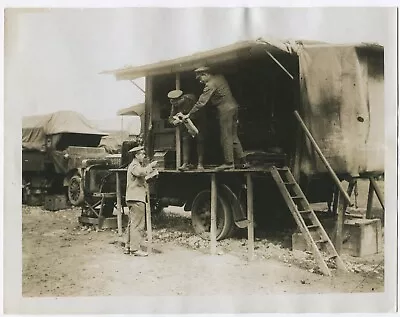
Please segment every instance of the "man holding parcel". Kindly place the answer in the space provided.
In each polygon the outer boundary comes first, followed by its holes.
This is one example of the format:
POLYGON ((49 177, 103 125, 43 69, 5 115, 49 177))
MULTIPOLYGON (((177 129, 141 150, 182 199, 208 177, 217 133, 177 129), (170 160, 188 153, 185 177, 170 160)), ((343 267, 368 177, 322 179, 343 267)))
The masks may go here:
POLYGON ((205 113, 200 113, 192 118, 193 124, 197 129, 198 133, 193 137, 185 126, 183 120, 184 115, 187 115, 195 103, 196 99, 195 95, 191 94, 185 94, 180 90, 174 90, 167 93, 171 103, 171 110, 169 120, 169 122, 175 125, 180 125, 179 128, 181 132, 182 140, 183 164, 177 169, 184 171, 189 169, 189 161, 192 139, 194 138, 196 143, 198 160, 197 169, 204 169, 204 135, 205 113))
POLYGON ((155 172, 155 167, 157 164, 157 160, 147 165, 144 164, 145 154, 143 146, 138 146, 131 149, 129 152, 134 153, 134 157, 128 168, 127 173, 126 203, 129 208, 129 221, 126 230, 126 240, 124 254, 132 254, 136 256, 147 256, 148 254, 140 249, 140 245, 142 241, 145 227, 146 216, 146 196, 148 188, 146 182, 146 178, 151 177, 151 174, 155 172))
POLYGON ((240 168, 248 168, 249 166, 246 160, 241 143, 238 137, 237 131, 238 123, 238 105, 232 94, 227 81, 223 75, 213 73, 209 67, 201 67, 195 70, 196 78, 205 85, 203 92, 193 107, 185 117, 186 118, 190 118, 208 103, 217 107, 220 130, 220 140, 224 155, 224 164, 217 167, 217 170, 233 169, 235 166, 234 155, 240 162, 240 168))

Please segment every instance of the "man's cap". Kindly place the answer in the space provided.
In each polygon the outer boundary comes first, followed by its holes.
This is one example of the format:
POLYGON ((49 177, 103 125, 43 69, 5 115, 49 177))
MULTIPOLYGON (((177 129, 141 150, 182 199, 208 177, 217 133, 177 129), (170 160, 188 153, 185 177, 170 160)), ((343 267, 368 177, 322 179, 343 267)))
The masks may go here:
POLYGON ((210 71, 210 67, 205 66, 201 66, 203 67, 200 67, 194 70, 195 73, 202 73, 210 71))
POLYGON ((133 148, 128 151, 130 153, 137 153, 139 151, 144 150, 144 146, 137 146, 133 148))
POLYGON ((183 91, 179 90, 173 90, 168 93, 168 98, 171 99, 175 99, 179 98, 183 95, 183 91))

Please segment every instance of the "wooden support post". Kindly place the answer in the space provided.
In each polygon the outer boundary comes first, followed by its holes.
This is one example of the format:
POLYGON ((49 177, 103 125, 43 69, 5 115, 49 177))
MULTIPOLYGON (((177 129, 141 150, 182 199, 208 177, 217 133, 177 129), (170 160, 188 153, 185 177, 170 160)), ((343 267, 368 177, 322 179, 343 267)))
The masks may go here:
POLYGON ((217 227, 216 223, 217 205, 217 192, 216 175, 214 172, 211 176, 211 219, 210 238, 210 242, 211 254, 214 255, 216 254, 216 231, 217 227))
POLYGON ((366 216, 367 219, 371 219, 372 217, 372 209, 374 194, 374 189, 370 178, 369 186, 368 197, 367 201, 366 216))
MULTIPOLYGON (((176 169, 178 169, 181 165, 181 140, 180 127, 178 126, 176 126, 175 130, 175 134, 176 152, 176 169)), ((178 72, 176 75, 176 85, 175 89, 178 90, 180 89, 180 75, 178 72)))
POLYGON ((149 187, 147 183, 146 186, 146 192, 147 190, 146 197, 146 217, 147 237, 148 243, 147 247, 147 251, 149 255, 152 253, 152 230, 151 213, 151 209, 150 198, 149 187))
POLYGON ((178 169, 181 165, 181 140, 180 129, 178 125, 175 129, 176 151, 176 169, 178 169))
POLYGON ((371 183, 373 187, 375 192, 382 207, 384 210, 384 199, 383 195, 380 190, 377 184, 375 179, 372 177, 370 177, 370 185, 371 183))
POLYGON ((341 192, 339 190, 338 195, 339 202, 336 224, 336 231, 335 248, 338 254, 340 255, 342 250, 343 238, 344 219, 345 217, 344 203, 343 201, 341 192))
MULTIPOLYGON (((348 201, 342 195, 341 191, 338 191, 338 195, 339 203, 337 219, 336 227, 336 231, 335 248, 338 254, 341 255, 342 248, 343 242, 343 231, 345 219, 345 213, 348 206, 348 201)), ((348 186, 347 193, 348 197, 350 197, 355 185, 356 181, 357 180, 351 179, 348 186)))
POLYGON ((249 174, 246 175, 247 181, 247 208, 248 230, 248 258, 251 262, 254 258, 254 219, 253 214, 254 216, 253 209, 253 184, 250 172, 249 174))
POLYGON ((178 72, 176 75, 176 80, 175 78, 176 82, 176 86, 175 89, 178 90, 180 89, 180 75, 178 72))
POLYGON ((154 154, 153 147, 154 143, 153 136, 153 127, 152 123, 153 119, 153 104, 154 106, 153 99, 154 101, 153 93, 154 89, 153 88, 154 81, 152 76, 146 76, 145 83, 146 90, 145 97, 145 115, 144 122, 145 126, 143 130, 144 134, 144 143, 146 155, 151 158, 154 154))
POLYGON ((119 172, 116 172, 116 188, 117 208, 117 217, 118 235, 121 236, 122 236, 122 197, 121 190, 120 177, 119 172))

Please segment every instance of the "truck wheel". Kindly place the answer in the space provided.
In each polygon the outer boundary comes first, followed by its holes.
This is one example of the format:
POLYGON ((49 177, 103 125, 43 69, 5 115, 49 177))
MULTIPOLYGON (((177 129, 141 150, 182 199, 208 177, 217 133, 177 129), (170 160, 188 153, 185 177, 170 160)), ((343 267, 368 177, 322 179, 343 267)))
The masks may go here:
POLYGON ((82 182, 81 177, 77 175, 76 175, 72 177, 71 176, 68 187, 68 197, 70 202, 73 206, 77 206, 81 205, 84 201, 84 194, 82 182))
MULTIPOLYGON (((197 194, 193 202, 192 207, 191 215, 192 223, 195 233, 205 239, 209 239, 211 224, 211 194, 210 190, 204 190, 197 194)), ((232 218, 232 211, 228 202, 222 197, 218 195, 217 202, 217 222, 216 239, 221 240, 228 237, 231 232, 233 231, 232 228, 234 226, 232 218)))

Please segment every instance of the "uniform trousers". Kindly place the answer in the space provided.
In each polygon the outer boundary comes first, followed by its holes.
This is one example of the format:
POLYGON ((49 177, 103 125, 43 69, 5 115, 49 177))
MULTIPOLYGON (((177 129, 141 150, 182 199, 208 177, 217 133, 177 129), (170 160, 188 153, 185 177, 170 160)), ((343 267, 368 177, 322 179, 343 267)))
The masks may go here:
POLYGON ((129 213, 128 215, 129 219, 128 224, 126 230, 126 241, 125 248, 131 251, 136 251, 140 249, 140 245, 142 241, 145 227, 145 203, 141 201, 127 201, 127 205, 129 208, 129 213))
POLYGON ((237 133, 238 125, 238 108, 228 109, 230 110, 219 111, 220 138, 224 156, 224 160, 226 164, 230 164, 234 163, 234 158, 243 159, 244 157, 243 149, 237 133))

